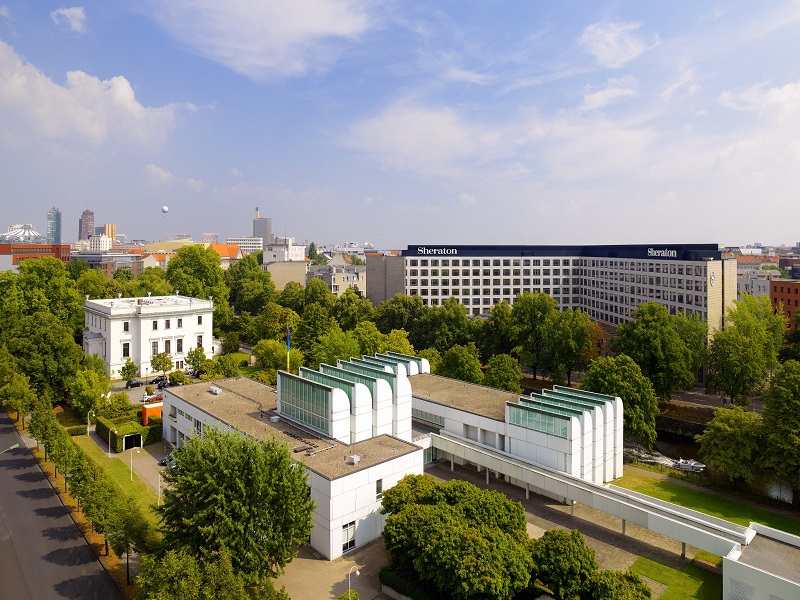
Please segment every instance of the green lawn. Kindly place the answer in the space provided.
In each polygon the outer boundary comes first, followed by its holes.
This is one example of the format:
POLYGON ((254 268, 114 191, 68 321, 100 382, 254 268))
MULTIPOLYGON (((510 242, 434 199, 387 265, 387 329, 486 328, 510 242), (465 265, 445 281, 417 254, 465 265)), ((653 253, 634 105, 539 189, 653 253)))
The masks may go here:
POLYGON ((641 576, 647 577, 666 585, 667 589, 661 597, 661 600, 680 600, 687 599, 716 600, 722 598, 722 577, 691 564, 679 571, 640 556, 631 567, 631 571, 641 576))
POLYGON ((614 481, 615 485, 660 499, 741 525, 746 526, 751 522, 756 522, 800 536, 800 518, 794 518, 718 496, 696 489, 634 471, 627 471, 622 479, 614 481))
POLYGON ((129 459, 129 452, 118 454, 112 453, 110 460, 104 451, 100 449, 96 443, 87 436, 77 436, 72 438, 92 462, 103 468, 106 472, 120 488, 134 500, 154 529, 158 527, 159 518, 156 512, 158 497, 156 493, 139 478, 134 470, 133 481, 131 481, 130 466, 124 459, 129 459))

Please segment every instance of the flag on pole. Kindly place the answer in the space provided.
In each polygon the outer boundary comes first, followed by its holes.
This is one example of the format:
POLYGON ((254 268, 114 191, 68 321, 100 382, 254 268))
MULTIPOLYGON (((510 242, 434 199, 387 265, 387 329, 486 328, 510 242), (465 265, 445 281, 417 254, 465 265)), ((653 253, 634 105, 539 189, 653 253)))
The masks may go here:
POLYGON ((291 347, 290 342, 290 328, 287 324, 286 336, 287 350, 287 364, 286 368, 287 372, 291 372, 290 367, 290 351, 291 347))

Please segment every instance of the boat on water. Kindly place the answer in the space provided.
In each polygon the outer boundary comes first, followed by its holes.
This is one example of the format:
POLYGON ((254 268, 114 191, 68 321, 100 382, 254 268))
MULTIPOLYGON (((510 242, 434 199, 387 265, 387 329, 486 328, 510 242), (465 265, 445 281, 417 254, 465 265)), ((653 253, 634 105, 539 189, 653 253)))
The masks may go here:
POLYGON ((672 467, 678 470, 685 471, 696 472, 700 472, 704 469, 706 465, 693 459, 684 459, 680 458, 673 461, 672 467))

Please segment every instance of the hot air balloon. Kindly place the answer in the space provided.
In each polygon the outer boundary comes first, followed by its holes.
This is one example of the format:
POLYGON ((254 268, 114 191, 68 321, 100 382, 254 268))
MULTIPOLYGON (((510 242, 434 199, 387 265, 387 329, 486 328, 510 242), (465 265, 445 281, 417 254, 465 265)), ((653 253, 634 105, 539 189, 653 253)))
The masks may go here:
POLYGON ((161 211, 165 214, 169 211, 168 206, 164 205, 166 206, 162 206, 161 211))

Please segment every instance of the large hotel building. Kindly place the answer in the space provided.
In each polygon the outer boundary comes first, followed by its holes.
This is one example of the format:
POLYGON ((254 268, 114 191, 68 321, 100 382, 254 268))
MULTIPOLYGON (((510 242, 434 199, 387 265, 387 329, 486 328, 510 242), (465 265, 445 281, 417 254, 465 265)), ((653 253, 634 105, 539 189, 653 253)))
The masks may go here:
POLYGON ((457 298, 474 316, 484 313, 503 299, 512 305, 518 293, 543 291, 558 301, 560 307, 582 309, 598 322, 614 325, 630 320, 633 311, 642 303, 654 301, 666 306, 671 314, 697 314, 708 321, 711 331, 721 328, 724 311, 737 297, 737 267, 735 259, 723 258, 720 247, 714 244, 670 245, 526 246, 462 246, 416 245, 394 254, 367 254, 367 297, 376 305, 398 293, 421 296, 424 304, 439 305, 449 297, 457 298))

